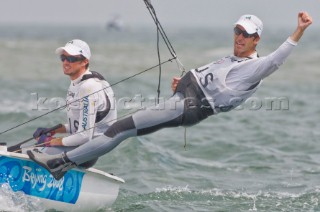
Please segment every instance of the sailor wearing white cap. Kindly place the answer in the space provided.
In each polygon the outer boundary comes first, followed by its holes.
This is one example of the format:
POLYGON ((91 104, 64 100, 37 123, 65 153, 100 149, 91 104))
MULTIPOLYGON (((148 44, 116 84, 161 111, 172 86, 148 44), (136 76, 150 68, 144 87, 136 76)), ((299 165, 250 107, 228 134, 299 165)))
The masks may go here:
MULTIPOLYGON (((36 130, 33 136, 38 142, 38 151, 50 154, 55 154, 69 151, 87 142, 90 142, 92 138, 101 135, 112 123, 116 121, 117 114, 113 91, 110 85, 100 73, 89 70, 89 61, 91 57, 91 52, 87 43, 77 38, 66 43, 64 47, 57 48, 55 52, 59 55, 61 61, 64 74, 69 76, 71 81, 67 94, 66 102, 67 112, 67 118, 64 125, 53 132, 45 134, 46 128, 41 127, 36 130), (56 133, 67 133, 70 135, 63 137, 52 137, 56 133)), ((85 163, 81 163, 80 166, 88 168, 96 162, 98 158, 94 158, 85 163)))

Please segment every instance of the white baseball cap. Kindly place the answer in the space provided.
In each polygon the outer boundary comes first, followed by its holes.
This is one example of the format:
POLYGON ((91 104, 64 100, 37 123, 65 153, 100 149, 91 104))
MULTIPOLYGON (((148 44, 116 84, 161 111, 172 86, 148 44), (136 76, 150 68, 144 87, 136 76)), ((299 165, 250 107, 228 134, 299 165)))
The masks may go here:
POLYGON ((62 54, 63 50, 67 52, 69 54, 74 56, 75 55, 82 55, 89 60, 91 56, 91 52, 89 47, 87 43, 83 41, 78 39, 74 39, 66 43, 66 44, 64 47, 60 47, 56 49, 55 53, 58 54, 62 54))
POLYGON ((260 38, 263 28, 263 24, 261 20, 257 17, 255 15, 251 15, 247 14, 240 17, 239 20, 233 25, 241 25, 245 29, 248 34, 252 34, 257 33, 259 36, 260 38))

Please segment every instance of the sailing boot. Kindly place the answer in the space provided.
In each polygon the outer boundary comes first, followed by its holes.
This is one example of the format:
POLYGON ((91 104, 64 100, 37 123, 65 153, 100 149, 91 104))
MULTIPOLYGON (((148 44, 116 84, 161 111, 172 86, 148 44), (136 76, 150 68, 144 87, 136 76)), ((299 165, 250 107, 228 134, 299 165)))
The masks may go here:
POLYGON ((64 175, 67 171, 77 166, 76 165, 76 164, 69 160, 69 159, 65 153, 63 153, 60 155, 50 155, 40 152, 36 149, 32 150, 28 150, 27 153, 30 159, 34 161, 43 167, 47 169, 50 173, 56 180, 60 180, 64 175))

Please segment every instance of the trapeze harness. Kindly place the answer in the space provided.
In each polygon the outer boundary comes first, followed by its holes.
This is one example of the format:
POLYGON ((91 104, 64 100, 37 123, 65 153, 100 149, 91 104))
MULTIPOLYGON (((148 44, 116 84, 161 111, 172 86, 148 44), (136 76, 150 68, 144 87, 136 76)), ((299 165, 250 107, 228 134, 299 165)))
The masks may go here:
MULTIPOLYGON (((107 94, 105 92, 106 103, 107 105, 105 110, 101 111, 97 111, 95 122, 96 123, 100 122, 101 121, 109 114, 111 106, 111 103, 109 98, 107 94)), ((92 78, 95 78, 106 82, 105 78, 99 73, 94 71, 91 71, 91 74, 86 74, 82 77, 81 82, 92 78)))

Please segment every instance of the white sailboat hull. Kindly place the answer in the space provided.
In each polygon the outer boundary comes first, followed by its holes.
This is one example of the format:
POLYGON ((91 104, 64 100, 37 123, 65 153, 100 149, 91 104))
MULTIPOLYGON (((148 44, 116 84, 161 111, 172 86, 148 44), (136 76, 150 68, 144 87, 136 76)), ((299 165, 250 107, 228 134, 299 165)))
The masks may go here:
POLYGON ((111 206, 118 196, 119 187, 124 181, 123 179, 99 170, 91 168, 85 170, 79 169, 74 169, 67 172, 63 178, 57 181, 52 177, 48 171, 29 159, 27 155, 16 153, 6 151, 6 147, 1 147, 0 152, 0 184, 7 183, 9 184, 13 191, 21 191, 28 195, 32 196, 39 197, 40 201, 46 209, 53 209, 63 211, 93 211, 111 206))

